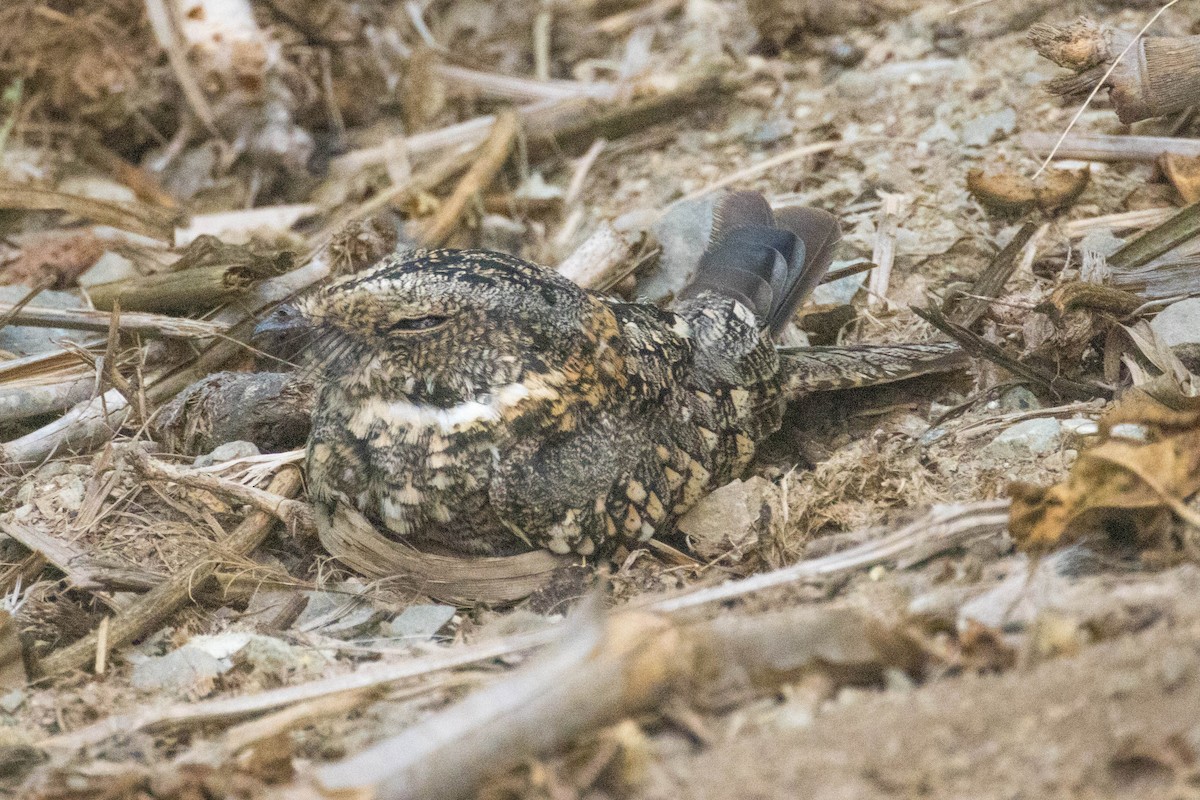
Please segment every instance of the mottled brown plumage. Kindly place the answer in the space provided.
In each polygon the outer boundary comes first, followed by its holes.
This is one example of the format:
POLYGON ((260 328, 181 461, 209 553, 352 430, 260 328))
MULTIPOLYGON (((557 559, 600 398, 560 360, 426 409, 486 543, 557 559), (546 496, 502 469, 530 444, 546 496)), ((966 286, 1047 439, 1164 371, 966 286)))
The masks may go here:
POLYGON ((369 271, 334 282, 268 322, 268 327, 304 326, 314 333, 309 355, 322 383, 308 446, 308 496, 318 505, 349 503, 397 537, 422 547, 471 554, 506 554, 541 546, 560 553, 602 554, 622 542, 642 542, 664 530, 706 493, 745 473, 759 443, 779 428, 786 400, 807 391, 883 382, 944 367, 953 345, 777 350, 770 338, 824 274, 839 234, 833 216, 807 208, 772 212, 760 195, 739 192, 724 199, 695 280, 670 310, 613 299, 581 289, 548 269, 506 255, 484 251, 421 251, 397 254, 369 271))

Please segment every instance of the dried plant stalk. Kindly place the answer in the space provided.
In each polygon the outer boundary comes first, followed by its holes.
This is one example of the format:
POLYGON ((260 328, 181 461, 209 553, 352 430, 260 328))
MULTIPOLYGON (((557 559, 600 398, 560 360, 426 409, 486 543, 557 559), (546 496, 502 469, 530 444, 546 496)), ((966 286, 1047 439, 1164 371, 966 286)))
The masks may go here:
POLYGON ((584 288, 599 290, 607 289, 622 279, 634 266, 632 259, 633 253, 641 239, 640 234, 618 233, 609 223, 604 223, 594 232, 558 266, 558 272, 584 288))
POLYGON ((1050 92, 1069 97, 1085 97, 1112 67, 1105 83, 1120 121, 1125 124, 1178 112, 1200 102, 1200 36, 1141 38, 1113 68, 1113 63, 1129 45, 1133 38, 1130 33, 1084 18, 1064 27, 1045 24, 1034 25, 1029 32, 1030 41, 1040 55, 1078 74, 1048 82, 1050 92))
MULTIPOLYGON (((220 564, 220 559, 211 555, 202 557, 180 570, 163 584, 139 598, 111 619, 107 639, 109 648, 117 648, 153 631, 177 610, 190 601, 194 587, 201 585, 213 575, 220 564)), ((244 556, 253 552, 267 536, 276 518, 260 509, 248 515, 222 543, 222 551, 232 557, 244 556)), ((41 661, 40 668, 44 674, 52 675, 83 668, 94 660, 99 635, 94 631, 82 639, 54 652, 41 661)), ((302 482, 301 471, 293 467, 283 467, 266 489, 267 493, 284 499, 293 497, 300 489, 302 482)))
POLYGON ((421 237, 423 244, 429 247, 436 247, 444 243, 456 227, 470 200, 489 186, 509 156, 515 143, 518 130, 517 114, 511 109, 505 109, 498 113, 494 124, 485 142, 480 146, 471 166, 425 229, 421 237))
MULTIPOLYGON (((101 332, 107 332, 112 324, 111 314, 107 312, 75 309, 56 309, 31 306, 18 307, 12 304, 0 303, 0 316, 11 314, 11 324, 33 327, 60 328, 101 332)), ((125 312, 123 308, 118 324, 119 329, 126 333, 137 333, 168 338, 206 338, 223 334, 228 330, 228 326, 207 321, 150 314, 125 312)))
POLYGON ((173 242, 175 226, 178 217, 175 212, 161 210, 144 204, 119 204, 42 188, 0 182, 0 209, 35 210, 57 210, 169 243, 173 242))
POLYGON ((658 706, 674 693, 683 692, 709 706, 722 707, 798 679, 806 672, 821 670, 841 682, 876 681, 887 667, 916 670, 924 658, 909 639, 852 610, 799 609, 681 626, 661 616, 629 611, 603 621, 588 613, 561 643, 521 670, 399 734, 345 760, 315 770, 318 784, 329 794, 351 793, 383 800, 450 800, 472 796, 485 780, 542 753, 558 751, 584 733, 658 706))
POLYGON ((1059 135, 1040 132, 1027 132, 1020 135, 1021 144, 1036 154, 1044 156, 1053 152, 1055 158, 1096 161, 1144 161, 1155 162, 1165 155, 1200 157, 1200 139, 1150 136, 1121 136, 1097 134, 1068 134, 1055 150, 1059 135))

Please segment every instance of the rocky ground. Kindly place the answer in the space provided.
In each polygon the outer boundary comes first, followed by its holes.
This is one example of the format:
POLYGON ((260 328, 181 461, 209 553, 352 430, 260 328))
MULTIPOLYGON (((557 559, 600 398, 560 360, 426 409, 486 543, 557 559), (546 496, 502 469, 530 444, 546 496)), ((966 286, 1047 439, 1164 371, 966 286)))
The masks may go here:
MULTIPOLYGON (((311 796, 316 771, 435 716, 526 663, 525 647, 379 682, 373 690, 232 711, 204 703, 251 702, 263 692, 446 657, 552 628, 590 592, 616 613, 652 603, 874 544, 937 504, 980 504, 1017 495, 1027 520, 786 582, 692 611, 687 621, 775 612, 852 610, 913 645, 921 657, 901 665, 882 656, 853 681, 819 658, 798 673, 754 680, 755 692, 717 709, 691 707, 676 689, 564 747, 521 755, 482 790, 486 797, 1190 797, 1200 794, 1200 609, 1197 605, 1197 410, 1188 389, 1200 328, 1199 286, 1164 296, 1131 282, 1136 307, 1072 305, 1061 298, 1075 285, 1118 286, 1090 269, 1185 206, 1185 185, 1153 160, 1072 161, 1055 167, 1088 177, 1061 206, 1000 213, 968 173, 1029 177, 1040 165, 1024 134, 1063 132, 1077 111, 1042 88, 1061 72, 1027 43, 1032 23, 1066 24, 1082 13, 1134 33, 1156 10, 1088 2, 876 3, 874 20, 823 19, 814 3, 658 2, 597 4, 552 15, 550 76, 562 80, 632 74, 667 85, 702 68, 737 82, 712 102, 693 102, 625 135, 591 131, 580 149, 518 155, 513 168, 478 190, 450 244, 483 244, 556 265, 607 225, 634 244, 611 290, 655 302, 670 298, 703 248, 718 187, 757 188, 776 204, 813 204, 838 214, 846 237, 835 268, 867 259, 892 265, 821 287, 787 334, 792 344, 919 341, 945 337, 910 308, 944 308, 957 320, 1005 246, 1021 235, 1012 274, 962 326, 1021 364, 981 356, 969 372, 807 398, 795 406, 752 477, 713 495, 666 543, 621 554, 599 581, 591 567, 517 604, 450 604, 420 583, 358 575, 297 529, 287 530, 227 484, 264 488, 301 458, 249 443, 197 448, 178 464, 224 480, 224 488, 147 476, 122 449, 153 430, 155 368, 183 363, 199 345, 128 342, 106 349, 105 329, 8 327, 0 332, 0 392, 31 403, 24 356, 41 353, 71 400, 5 420, 4 579, 27 658, 0 692, 0 786, 15 797, 311 796), (13 466, 10 456, 96 388, 117 388, 136 410, 80 443, 42 454, 35 469, 13 466), (134 638, 26 684, 76 640, 116 624, 153 588, 199 567, 211 566, 167 613, 148 617, 134 638), (229 552, 230 537, 255 518, 266 540, 244 552, 229 552), (1070 510, 1065 524, 1051 524, 1054 497, 1070 510), (1162 372, 1176 377, 1173 395, 1153 380, 1162 372), (214 710, 192 719, 177 706, 214 710)), ((4 186, 30 180, 95 199, 150 203, 145 187, 85 160, 70 138, 38 138, 39 126, 83 127, 154 178, 166 199, 195 213, 274 209, 258 253, 319 251, 324 233, 370 207, 405 242, 447 201, 442 182, 381 196, 437 169, 418 138, 493 109, 437 69, 448 64, 525 77, 538 68, 537 4, 510 3, 504 12, 465 2, 430 5, 425 32, 369 4, 340 4, 324 18, 303 3, 256 10, 304 81, 290 119, 310 139, 312 161, 262 160, 267 143, 256 138, 227 164, 200 133, 172 148, 159 86, 175 87, 167 58, 147 62, 119 36, 93 54, 109 69, 58 75, 0 36, 0 76, 27 75, 0 104, 4 186), (422 50, 391 75, 374 49, 394 40, 453 44, 422 50), (110 104, 121 68, 141 77, 135 125, 110 104), (386 167, 348 168, 373 147, 391 153, 386 167), (340 51, 320 49, 349 29, 361 35, 340 51), (412 164, 388 150, 405 130, 412 164), (335 52, 324 85, 320 52, 335 52)), ((0 213, 10 303, 41 287, 35 306, 87 308, 80 291, 167 261, 170 249, 37 212, 25 200, 0 213)), ((1077 120, 1077 133, 1195 136, 1195 119, 1187 114, 1120 126, 1102 93, 1077 120)), ((139 3, 93 9, 46 6, 23 21, 65 16, 88 30, 151 37, 139 3)), ((224 304, 208 321, 230 320, 249 295, 222 295, 191 306, 146 308, 164 315, 224 304)), ((1183 6, 1167 10, 1154 30, 1182 36, 1198 24, 1183 6)), ((1177 251, 1162 269, 1194 272, 1194 253, 1177 251)), ((224 367, 250 371, 255 360, 242 354, 224 367)), ((229 226, 214 228, 222 241, 248 237, 229 226)))

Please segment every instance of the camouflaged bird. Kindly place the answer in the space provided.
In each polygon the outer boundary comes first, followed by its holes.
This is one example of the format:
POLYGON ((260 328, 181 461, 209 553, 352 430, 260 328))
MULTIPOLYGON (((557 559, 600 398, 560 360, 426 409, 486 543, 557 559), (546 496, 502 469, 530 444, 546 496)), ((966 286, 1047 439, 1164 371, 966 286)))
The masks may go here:
POLYGON ((550 270, 505 254, 480 250, 399 252, 368 271, 342 278, 267 319, 261 328, 306 328, 314 336, 309 355, 322 381, 306 455, 309 498, 328 513, 337 502, 351 505, 393 535, 422 548, 461 554, 503 555, 543 547, 556 553, 605 554, 621 543, 643 542, 668 528, 701 497, 746 472, 759 444, 780 427, 786 401, 808 391, 880 383, 945 368, 956 349, 947 344, 779 350, 770 341, 824 275, 840 235, 835 217, 806 207, 773 212, 760 194, 735 192, 719 203, 711 239, 692 282, 668 311, 586 291, 550 270))

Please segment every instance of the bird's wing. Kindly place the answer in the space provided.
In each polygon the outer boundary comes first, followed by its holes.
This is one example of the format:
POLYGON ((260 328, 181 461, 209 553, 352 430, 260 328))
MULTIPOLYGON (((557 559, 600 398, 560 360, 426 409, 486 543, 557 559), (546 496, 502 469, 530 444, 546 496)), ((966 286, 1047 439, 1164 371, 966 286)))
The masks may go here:
POLYGON ((829 213, 811 208, 787 208, 773 213, 764 197, 758 192, 745 191, 728 193, 716 206, 710 241, 699 262, 696 275, 679 295, 682 300, 709 291, 734 298, 754 312, 760 323, 774 335, 781 331, 797 307, 819 283, 830 265, 840 232, 837 220, 829 213))

